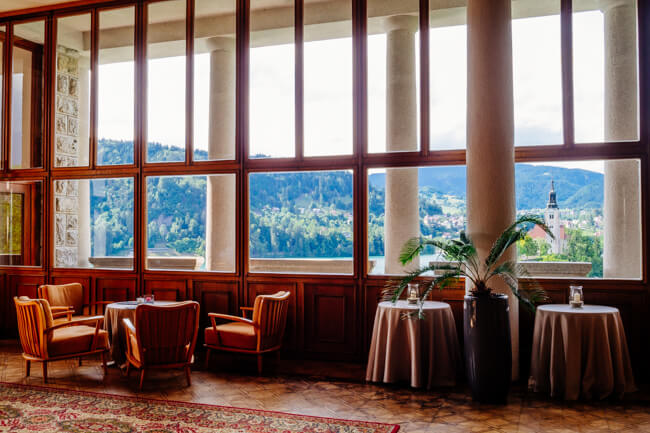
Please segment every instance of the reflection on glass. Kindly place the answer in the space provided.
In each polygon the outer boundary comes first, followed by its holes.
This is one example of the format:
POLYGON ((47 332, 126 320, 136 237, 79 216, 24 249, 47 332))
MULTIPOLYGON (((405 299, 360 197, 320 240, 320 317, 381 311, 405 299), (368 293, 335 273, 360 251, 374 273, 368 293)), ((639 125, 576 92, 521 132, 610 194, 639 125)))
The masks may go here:
POLYGON ((147 162, 179 162, 185 160, 185 93, 186 83, 185 19, 186 5, 185 0, 173 0, 148 4, 147 51, 147 158, 147 162))
POLYGON ((195 4, 194 77, 194 129, 194 160, 198 161, 235 159, 235 99, 236 81, 235 46, 236 0, 217 2, 210 0, 197 0, 195 4))
MULTIPOLYGON (((44 20, 14 25, 12 68, 11 134, 10 149, 10 169, 24 169, 42 166, 43 128, 43 108, 44 76, 43 72, 44 56, 44 20)), ((78 108, 67 101, 63 101, 55 107, 57 114, 76 116, 78 108)))
MULTIPOLYGON (((399 254, 405 242, 411 237, 424 236, 447 240, 456 238, 466 225, 466 166, 442 166, 440 167, 418 167, 374 169, 368 173, 368 245, 369 249, 368 274, 402 274, 411 268, 402 266, 399 261, 399 254)), ((424 266, 427 262, 444 260, 436 251, 428 249, 419 257, 419 264, 424 266)))
POLYGON ((419 147, 419 41, 418 23, 419 1, 411 0, 399 2, 390 16, 377 16, 375 10, 380 10, 383 2, 376 0, 368 0, 368 152, 394 152, 417 151, 419 147))
POLYGON ((116 178, 112 179, 74 179, 54 181, 54 236, 55 266, 66 268, 133 268, 134 225, 134 182, 132 178, 116 178))
POLYGON ((42 250, 42 211, 43 207, 42 182, 38 181, 12 181, 10 182, 0 182, 0 266, 40 266, 42 250))
POLYGON ((249 154, 251 158, 284 157, 293 157, 295 153, 295 74, 294 17, 293 0, 288 1, 280 7, 272 8, 267 7, 267 2, 260 0, 251 0, 250 35, 250 49, 249 144, 249 154), (272 30, 265 30, 267 24, 264 20, 264 15, 271 15, 277 28, 272 30))
POLYGON ((561 41, 560 0, 526 0, 512 2, 513 20, 512 24, 515 138, 515 144, 524 146, 545 145, 559 145, 563 143, 562 75, 561 64, 561 41), (531 17, 531 11, 536 13, 531 17))
POLYGON ((341 155, 352 153, 353 123, 352 64, 352 29, 351 18, 352 12, 351 1, 344 1, 338 10, 339 18, 335 22, 321 23, 318 16, 322 11, 318 3, 306 3, 304 13, 304 138, 304 152, 306 156, 341 155))
POLYGON ((148 177, 146 182, 147 204, 146 210, 147 220, 147 268, 227 272, 235 272, 236 242, 236 174, 219 174, 213 175, 148 177))
POLYGON ((617 1, 607 0, 596 4, 585 0, 573 0, 573 53, 575 129, 575 142, 625 141, 638 139, 638 83, 637 24, 636 1, 632 0, 617 1))
POLYGON ((91 22, 90 14, 85 14, 57 19, 56 59, 56 82, 55 87, 57 107, 72 106, 71 112, 57 112, 55 122, 55 138, 54 161, 55 167, 87 166, 89 162, 90 93, 90 48, 86 43, 84 38, 90 34, 91 22))
POLYGON ((353 176, 351 171, 315 171, 309 172, 256 173, 250 175, 249 229, 250 243, 249 269, 253 272, 307 273, 332 274, 353 274, 353 176))
POLYGON ((99 30, 97 118, 97 165, 113 165, 134 164, 134 77, 135 73, 134 64, 134 7, 130 7, 103 11, 99 13, 99 30))

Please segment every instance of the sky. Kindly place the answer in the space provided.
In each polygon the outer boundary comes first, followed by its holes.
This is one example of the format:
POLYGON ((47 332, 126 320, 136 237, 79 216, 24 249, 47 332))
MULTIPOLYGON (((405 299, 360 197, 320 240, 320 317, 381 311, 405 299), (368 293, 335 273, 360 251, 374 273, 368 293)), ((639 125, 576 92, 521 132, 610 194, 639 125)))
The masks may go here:
MULTIPOLYGON (((560 16, 553 16, 513 20, 513 58, 515 133, 515 145, 546 145, 562 143, 562 106, 560 42, 560 16)), ((304 43, 305 155, 351 154, 352 149, 352 46, 351 37, 304 43)), ((290 44, 251 49, 250 61, 250 155, 259 153, 275 156, 292 156, 294 151, 294 46, 290 44)), ((464 149, 466 132, 466 26, 431 28, 430 35, 431 149, 464 149)), ((604 128, 603 17, 599 11, 574 13, 574 60, 575 133, 577 142, 602 141, 604 128)), ((185 131, 185 73, 184 56, 149 60, 148 139, 170 145, 183 146, 185 131)), ((124 100, 133 100, 133 62, 100 65, 98 137, 131 140, 133 132, 133 107, 124 100), (115 86, 116 80, 124 85, 115 86)), ((368 113, 369 151, 374 152, 385 150, 386 82, 386 36, 381 34, 368 37, 368 113)), ((198 54, 195 60, 195 147, 207 150, 208 123, 209 54, 198 54)), ((554 164, 603 172, 602 162, 567 162, 554 164)))

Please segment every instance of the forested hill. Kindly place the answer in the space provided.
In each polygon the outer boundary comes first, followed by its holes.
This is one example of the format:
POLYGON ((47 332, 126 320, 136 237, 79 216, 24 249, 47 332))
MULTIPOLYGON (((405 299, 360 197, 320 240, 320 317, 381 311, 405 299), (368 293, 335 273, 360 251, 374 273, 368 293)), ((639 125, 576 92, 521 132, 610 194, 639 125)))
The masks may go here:
MULTIPOLYGON (((516 164, 516 197, 518 210, 538 209, 546 206, 551 178, 554 182, 560 208, 586 209, 603 207, 603 175, 588 170, 525 164, 516 164)), ((280 201, 293 200, 302 195, 313 193, 315 186, 320 192, 316 206, 324 207, 331 206, 340 207, 340 201, 346 202, 351 193, 350 174, 343 172, 335 172, 324 175, 313 172, 313 180, 303 175, 298 183, 295 176, 278 174, 265 176, 266 182, 254 182, 255 189, 250 192, 253 208, 262 208, 266 205, 273 207, 281 207, 280 201)), ((419 186, 442 193, 464 198, 466 191, 466 169, 461 166, 419 168, 419 186)), ((133 142, 116 141, 103 139, 99 142, 102 155, 100 159, 105 164, 125 163, 125 155, 131 155, 133 151, 133 142)), ((148 161, 184 161, 184 153, 182 149, 151 142, 148 147, 148 161)), ((370 186, 380 190, 384 188, 385 180, 385 173, 372 173, 369 177, 370 186)), ((207 152, 196 149, 195 159, 207 159, 207 152)))

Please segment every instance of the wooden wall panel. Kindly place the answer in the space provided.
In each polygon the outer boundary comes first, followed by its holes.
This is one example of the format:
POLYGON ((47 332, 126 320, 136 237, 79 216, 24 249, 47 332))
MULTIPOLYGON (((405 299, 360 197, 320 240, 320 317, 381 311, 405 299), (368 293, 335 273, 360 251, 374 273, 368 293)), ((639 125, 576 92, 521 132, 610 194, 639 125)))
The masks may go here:
POLYGON ((253 306, 256 295, 273 294, 279 291, 291 291, 291 296, 289 299, 289 308, 282 352, 294 354, 299 353, 302 349, 302 343, 300 339, 301 334, 298 329, 301 325, 300 315, 298 314, 297 307, 301 302, 301 297, 296 283, 290 282, 256 282, 247 284, 246 306, 253 306))
POLYGON ((37 298, 37 292, 38 286, 44 284, 46 280, 45 276, 39 275, 6 275, 5 295, 3 298, 3 322, 4 334, 12 336, 17 336, 17 323, 15 307, 13 297, 27 296, 31 298, 37 298))
POLYGON ((357 353, 356 343, 357 339, 357 298, 354 285, 340 285, 320 283, 318 284, 304 284, 304 318, 305 340, 305 352, 320 354, 327 358, 339 358, 343 359, 357 353))
POLYGON ((203 345, 204 328, 210 326, 210 321, 208 318, 208 313, 218 313, 234 315, 240 315, 239 308, 238 283, 234 282, 196 281, 193 284, 194 290, 193 299, 200 303, 200 327, 198 341, 199 348, 202 343, 203 345))
MULTIPOLYGON (((137 280, 134 278, 100 278, 96 279, 95 298, 96 301, 121 301, 134 300, 137 292, 137 280)), ((103 307, 99 306, 97 310, 97 314, 103 314, 103 307)))
POLYGON ((168 301, 183 301, 190 298, 188 289, 187 280, 144 280, 144 290, 143 294, 154 294, 155 300, 168 301))

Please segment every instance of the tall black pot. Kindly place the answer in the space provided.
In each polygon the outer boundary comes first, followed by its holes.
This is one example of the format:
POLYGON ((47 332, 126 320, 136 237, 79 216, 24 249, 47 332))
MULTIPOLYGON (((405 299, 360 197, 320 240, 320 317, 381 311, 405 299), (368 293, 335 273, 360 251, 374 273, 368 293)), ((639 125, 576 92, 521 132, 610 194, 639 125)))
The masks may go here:
POLYGON ((464 297, 464 341, 465 361, 467 377, 474 401, 486 403, 506 403, 511 382, 512 360, 508 297, 502 294, 495 294, 477 295, 471 294, 464 297))

